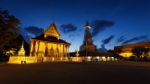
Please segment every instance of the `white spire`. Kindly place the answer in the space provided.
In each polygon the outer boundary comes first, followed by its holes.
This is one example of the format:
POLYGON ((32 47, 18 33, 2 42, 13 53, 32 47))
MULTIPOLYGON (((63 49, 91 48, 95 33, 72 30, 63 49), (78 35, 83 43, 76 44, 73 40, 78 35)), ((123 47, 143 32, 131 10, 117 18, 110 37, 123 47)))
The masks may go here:
POLYGON ((76 53, 76 57, 80 56, 79 55, 79 51, 77 49, 76 53))
POLYGON ((21 47, 18 52, 18 56, 25 56, 24 43, 24 42, 23 40, 21 47))

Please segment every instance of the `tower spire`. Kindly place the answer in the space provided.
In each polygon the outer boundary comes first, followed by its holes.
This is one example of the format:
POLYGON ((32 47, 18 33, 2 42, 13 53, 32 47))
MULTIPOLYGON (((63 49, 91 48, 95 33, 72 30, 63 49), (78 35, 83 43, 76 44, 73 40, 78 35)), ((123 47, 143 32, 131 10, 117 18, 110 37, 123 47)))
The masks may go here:
POLYGON ((84 38, 84 44, 94 44, 92 42, 92 38, 91 34, 90 29, 91 28, 89 22, 87 20, 86 25, 86 26, 84 38))
POLYGON ((93 43, 91 34, 90 29, 91 28, 89 22, 87 20, 85 27, 86 25, 85 30, 85 31, 83 43, 80 48, 80 51, 88 51, 92 52, 97 50, 96 47, 93 43))
POLYGON ((86 21, 86 26, 90 26, 90 25, 88 21, 86 21))
POLYGON ((90 24, 87 20, 86 22, 86 26, 85 24, 86 28, 90 28, 88 29, 92 28, 90 26, 90 24))

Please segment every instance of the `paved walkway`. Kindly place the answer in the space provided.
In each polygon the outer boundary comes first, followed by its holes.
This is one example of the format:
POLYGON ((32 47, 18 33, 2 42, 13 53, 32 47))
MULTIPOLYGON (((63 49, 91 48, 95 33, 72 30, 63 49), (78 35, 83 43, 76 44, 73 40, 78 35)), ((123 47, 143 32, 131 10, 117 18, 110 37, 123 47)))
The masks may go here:
POLYGON ((0 84, 150 84, 150 63, 144 62, 138 62, 140 63, 134 62, 101 62, 99 63, 49 63, 37 64, 19 65, 1 64, 0 67, 0 84))

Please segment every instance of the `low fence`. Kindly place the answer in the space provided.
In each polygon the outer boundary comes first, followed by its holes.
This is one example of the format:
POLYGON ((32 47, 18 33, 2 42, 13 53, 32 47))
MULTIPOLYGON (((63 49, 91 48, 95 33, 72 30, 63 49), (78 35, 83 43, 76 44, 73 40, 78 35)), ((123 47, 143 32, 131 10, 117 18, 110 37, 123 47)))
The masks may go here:
POLYGON ((20 64, 33 63, 37 63, 37 57, 33 57, 21 56, 10 56, 8 63, 15 64, 20 64))
POLYGON ((90 57, 92 56, 84 57, 39 57, 33 56, 35 57, 30 56, 32 57, 22 56, 12 56, 9 58, 9 62, 7 63, 20 64, 25 64, 34 63, 49 62, 83 62, 87 61, 85 62, 98 61, 96 62, 101 61, 117 61, 117 59, 113 57, 103 57, 105 56, 101 57, 97 56, 98 57, 90 57))

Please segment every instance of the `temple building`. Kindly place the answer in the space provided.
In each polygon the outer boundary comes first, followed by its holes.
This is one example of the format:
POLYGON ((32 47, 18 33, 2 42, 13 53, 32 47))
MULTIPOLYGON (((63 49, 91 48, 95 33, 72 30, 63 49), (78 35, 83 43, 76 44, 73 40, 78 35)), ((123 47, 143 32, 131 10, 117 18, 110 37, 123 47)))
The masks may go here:
POLYGON ((52 22, 52 23, 48 28, 43 34, 34 38, 30 39, 30 56, 38 56, 53 57, 63 57, 67 56, 67 54, 69 51, 70 43, 67 42, 61 39, 60 38, 61 35, 57 29, 57 28, 54 22, 52 22))
POLYGON ((109 54, 111 53, 106 52, 98 51, 96 45, 94 45, 91 34, 91 28, 89 22, 87 22, 85 26, 85 33, 84 34, 83 43, 80 47, 79 51, 73 52, 70 53, 71 58, 72 57, 77 57, 78 59, 79 62, 80 61, 113 61, 117 59, 113 57, 109 54), (79 58, 83 58, 81 59, 79 59, 79 58))
MULTIPOLYGON (((140 42, 138 43, 130 44, 119 46, 114 47, 114 51, 118 53, 117 54, 123 57, 128 58, 132 56, 133 56, 132 50, 136 47, 141 47, 150 48, 150 42, 140 42)), ((149 55, 150 57, 150 52, 149 55)))
POLYGON ((61 39, 60 38, 61 35, 57 29, 57 28, 54 22, 52 22, 52 23, 41 35, 34 38, 31 38, 30 41, 30 52, 29 56, 25 56, 25 52, 26 52, 24 48, 24 43, 22 43, 22 47, 21 45, 19 52, 18 50, 18 55, 14 56, 10 56, 9 61, 8 63, 21 64, 38 63, 44 62, 61 61, 68 61, 68 55, 69 51, 70 43, 67 42, 61 39))
POLYGON ((26 64, 33 63, 50 62, 61 62, 71 61, 75 62, 92 61, 114 61, 117 59, 113 57, 109 54, 110 53, 99 51, 98 51, 96 47, 93 43, 92 38, 90 31, 90 27, 91 28, 88 22, 86 23, 85 30, 84 38, 83 43, 81 46, 79 51, 75 52, 73 52, 69 53, 69 51, 70 43, 67 42, 61 39, 60 38, 61 35, 57 29, 57 28, 54 22, 52 22, 48 28, 40 35, 36 37, 30 39, 30 49, 29 56, 25 56, 25 52, 26 52, 23 45, 21 46, 17 56, 10 56, 9 62, 8 63, 26 64))

